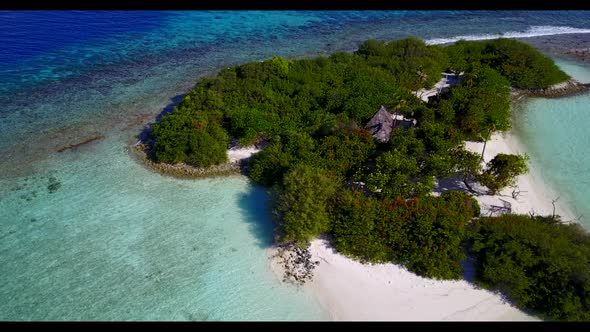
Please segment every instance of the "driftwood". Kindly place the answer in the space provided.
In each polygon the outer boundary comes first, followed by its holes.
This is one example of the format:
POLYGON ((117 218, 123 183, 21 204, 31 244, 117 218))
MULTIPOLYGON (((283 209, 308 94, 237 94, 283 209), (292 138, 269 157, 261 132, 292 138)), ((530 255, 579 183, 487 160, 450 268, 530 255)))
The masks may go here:
POLYGON ((521 193, 525 193, 528 191, 522 191, 517 187, 513 189, 512 194, 513 199, 515 199, 516 200, 521 193))
POLYGON ((501 214, 510 214, 512 211, 510 202, 500 199, 501 202, 502 200, 503 206, 493 205, 490 206, 489 215, 493 216, 494 213, 501 214))
POLYGON ((94 141, 100 140, 104 138, 104 136, 100 135, 98 136, 96 136, 83 141, 79 143, 74 144, 62 147, 57 150, 57 152, 62 152, 68 150, 77 148, 82 145, 87 144, 94 141))

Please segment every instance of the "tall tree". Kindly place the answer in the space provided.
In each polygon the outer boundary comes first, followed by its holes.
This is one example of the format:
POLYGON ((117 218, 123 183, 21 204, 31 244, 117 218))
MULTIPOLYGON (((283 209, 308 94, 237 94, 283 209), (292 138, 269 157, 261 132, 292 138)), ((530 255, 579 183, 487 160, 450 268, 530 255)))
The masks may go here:
POLYGON ((528 169, 527 162, 530 158, 526 155, 517 155, 505 154, 499 153, 491 161, 487 163, 487 168, 478 178, 479 182, 486 186, 492 194, 495 194, 508 186, 514 186, 516 181, 517 176, 527 173, 528 169))
POLYGON ((328 212, 328 203, 339 185, 338 181, 326 172, 299 162, 285 174, 281 188, 275 195, 275 203, 274 212, 279 222, 281 230, 280 240, 285 241, 294 241, 300 246, 304 247, 306 243, 322 233, 330 230, 330 218, 328 212))

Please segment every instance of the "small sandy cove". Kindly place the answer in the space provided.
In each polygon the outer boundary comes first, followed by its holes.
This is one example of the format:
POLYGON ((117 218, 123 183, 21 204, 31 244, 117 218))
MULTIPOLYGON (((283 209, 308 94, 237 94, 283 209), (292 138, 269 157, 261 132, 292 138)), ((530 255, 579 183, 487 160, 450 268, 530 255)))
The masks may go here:
POLYGON ((260 152, 262 150, 253 146, 248 146, 246 147, 240 147, 242 148, 234 147, 228 149, 227 153, 228 157, 228 161, 231 163, 235 163, 249 158, 256 153, 260 152))
MULTIPOLYGON (((422 278, 395 264, 363 264, 337 253, 324 238, 312 241, 310 248, 313 261, 321 261, 315 269, 313 281, 307 283, 301 287, 309 288, 328 312, 333 320, 372 321, 382 320, 389 321, 500 321, 505 320, 521 321, 540 320, 530 316, 503 300, 502 296, 480 288, 471 282, 473 275, 473 264, 465 263, 465 280, 455 281, 444 281, 422 278)), ((506 189, 498 195, 492 196, 483 194, 476 197, 481 206, 482 214, 486 214, 496 206, 505 206, 506 202, 510 203, 513 212, 520 213, 551 214, 553 209, 551 202, 556 196, 532 169, 529 174, 519 177, 518 184, 521 194, 515 199, 511 196, 512 188, 506 189)), ((494 135, 487 145, 484 158, 486 162, 498 153, 522 153, 517 141, 510 133, 494 135)), ((454 179, 448 179, 439 183, 436 188, 436 194, 448 189, 465 190, 463 183, 454 179)), ((565 212, 563 198, 556 203, 556 212, 567 220, 573 217, 565 212)), ((271 268, 280 280, 284 270, 276 260, 271 259, 271 268)), ((483 143, 468 142, 465 147, 472 151, 481 153, 483 143)), ((276 249, 272 248, 269 253, 271 257, 276 249)), ((474 186, 476 190, 483 189, 474 186)))

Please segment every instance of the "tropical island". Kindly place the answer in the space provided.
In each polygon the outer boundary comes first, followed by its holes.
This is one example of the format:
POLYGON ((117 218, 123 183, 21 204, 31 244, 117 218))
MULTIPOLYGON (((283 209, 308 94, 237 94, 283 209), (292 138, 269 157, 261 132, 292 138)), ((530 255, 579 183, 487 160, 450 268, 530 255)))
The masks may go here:
POLYGON ((148 164, 162 173, 180 176, 202 176, 228 174, 241 170, 255 182, 269 188, 272 201, 272 213, 277 226, 277 245, 297 253, 302 273, 297 267, 289 271, 288 278, 301 282, 310 276, 314 266, 306 252, 310 242, 321 236, 326 237, 338 252, 363 262, 394 262, 423 277, 456 280, 463 277, 462 261, 468 256, 473 258, 476 270, 476 283, 484 288, 500 291, 520 307, 550 320, 590 320, 590 235, 576 223, 565 223, 559 215, 513 214, 509 205, 484 214, 476 198, 482 191, 494 195, 515 184, 517 177, 528 172, 527 155, 499 153, 486 163, 484 159, 486 144, 494 135, 511 129, 511 101, 526 95, 554 97, 587 90, 587 86, 575 82, 548 58, 527 44, 509 39, 458 42, 449 46, 427 45, 418 38, 386 42, 367 40, 352 54, 340 52, 311 59, 289 60, 276 56, 268 60, 243 64, 221 70, 215 77, 201 78, 193 89, 161 121, 154 123, 136 146, 148 164), (435 190, 439 182, 450 177, 462 182, 467 190, 435 190), (228 146, 247 149, 249 158, 228 158, 228 146), (483 142, 483 150, 475 152, 466 147, 467 142, 483 142))

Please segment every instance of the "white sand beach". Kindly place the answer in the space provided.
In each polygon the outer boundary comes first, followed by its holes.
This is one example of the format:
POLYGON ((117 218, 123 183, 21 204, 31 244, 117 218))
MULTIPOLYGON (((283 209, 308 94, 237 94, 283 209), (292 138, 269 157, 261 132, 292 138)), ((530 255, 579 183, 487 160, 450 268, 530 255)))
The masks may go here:
POLYGON ((423 278, 395 264, 380 264, 368 265, 349 259, 333 250, 326 240, 314 240, 309 247, 313 260, 319 260, 320 264, 315 268, 313 281, 306 283, 303 287, 310 287, 320 302, 329 312, 332 319, 340 321, 500 321, 520 321, 539 320, 526 314, 502 300, 501 296, 478 288, 467 281, 440 281, 423 278))
POLYGON ((238 161, 250 158, 252 155, 262 150, 253 146, 247 146, 249 147, 244 147, 240 148, 236 147, 233 147, 227 150, 228 158, 229 162, 232 163, 238 162, 238 161))
MULTIPOLYGON (((363 320, 410 321, 527 321, 540 319, 527 314, 503 300, 502 296, 480 288, 471 282, 473 275, 473 264, 466 264, 465 280, 455 281, 444 281, 422 278, 395 264, 363 264, 343 256, 330 247, 329 242, 323 239, 317 239, 312 242, 310 248, 313 261, 321 261, 314 271, 314 279, 303 286, 311 289, 321 303, 329 312, 332 319, 350 321, 363 320)), ((482 214, 488 213, 493 206, 504 206, 502 200, 510 203, 513 212, 520 213, 551 214, 553 209, 551 202, 557 195, 549 190, 548 186, 532 170, 529 174, 519 177, 518 184, 521 194, 514 200, 511 195, 512 189, 506 189, 496 196, 482 195, 476 197, 482 208, 482 214)), ((486 162, 498 153, 521 153, 518 143, 512 133, 494 135, 487 145, 484 158, 486 162)), ((439 183, 436 190, 441 191, 452 189, 465 190, 464 184, 460 181, 448 179, 439 183)), ((564 202, 558 200, 556 212, 564 216, 564 220, 571 218, 564 207, 564 202)), ((480 153, 484 143, 467 142, 466 149, 480 153)), ((282 269, 275 260, 271 265, 276 274, 282 278, 282 269)))
MULTIPOLYGON (((513 213, 524 214, 534 213, 536 215, 551 215, 553 212, 552 200, 557 199, 560 195, 549 187, 549 185, 529 163, 529 173, 517 178, 517 187, 521 192, 515 200, 512 196, 512 192, 514 188, 506 188, 497 195, 493 196, 484 194, 476 197, 480 205, 482 211, 482 215, 487 215, 493 206, 503 206, 505 201, 510 203, 513 213)), ((493 135, 491 140, 487 144, 486 150, 484 156, 484 161, 488 163, 497 153, 518 154, 525 154, 524 150, 513 133, 509 132, 503 134, 497 133, 493 135)), ((561 216, 563 221, 569 221, 575 218, 567 204, 565 198, 561 197, 555 203, 555 213, 561 216)), ((466 149, 474 152, 481 153, 484 143, 466 142, 466 149)), ((455 190, 465 190, 465 186, 461 183, 455 190)))

